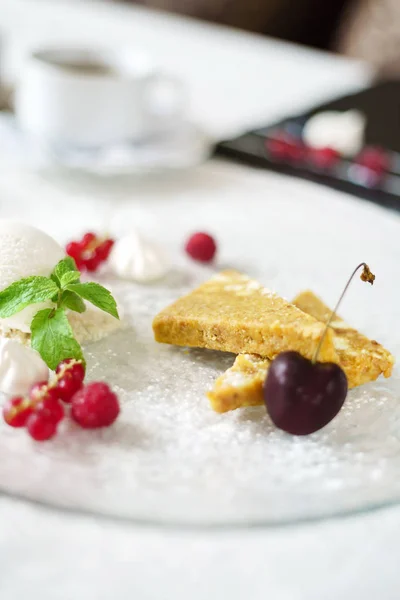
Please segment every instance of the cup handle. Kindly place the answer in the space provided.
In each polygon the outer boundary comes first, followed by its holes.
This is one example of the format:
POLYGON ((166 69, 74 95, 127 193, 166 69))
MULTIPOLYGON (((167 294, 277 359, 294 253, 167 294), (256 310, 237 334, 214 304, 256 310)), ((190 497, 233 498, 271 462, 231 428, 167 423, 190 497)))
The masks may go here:
POLYGON ((183 83, 176 77, 160 73, 155 73, 146 83, 142 98, 142 109, 146 116, 152 118, 154 121, 171 125, 184 116, 184 112, 186 100, 183 83))

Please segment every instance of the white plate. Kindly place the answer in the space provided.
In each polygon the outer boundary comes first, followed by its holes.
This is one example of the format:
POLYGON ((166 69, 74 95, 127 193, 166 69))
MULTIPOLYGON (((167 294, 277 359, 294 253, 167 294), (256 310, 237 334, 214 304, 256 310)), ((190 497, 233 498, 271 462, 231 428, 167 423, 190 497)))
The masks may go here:
POLYGON ((87 348, 90 378, 108 380, 119 393, 123 408, 119 421, 111 429, 89 433, 67 423, 53 443, 33 444, 23 432, 0 425, 0 486, 2 490, 52 505, 152 523, 211 525, 274 524, 361 511, 400 500, 400 381, 398 367, 391 379, 372 383, 350 392, 343 411, 324 430, 305 438, 291 437, 274 429, 262 407, 240 410, 222 415, 213 413, 204 395, 217 375, 233 363, 233 356, 204 350, 186 350, 156 344, 152 339, 151 320, 159 309, 209 276, 213 269, 198 267, 178 256, 176 248, 185 231, 206 227, 214 231, 221 246, 218 267, 232 266, 243 270, 290 298, 304 288, 311 288, 332 306, 357 262, 365 259, 378 277, 373 288, 355 280, 340 311, 349 321, 399 355, 400 290, 397 278, 400 255, 400 218, 392 213, 317 186, 254 172, 249 178, 247 170, 218 167, 206 169, 211 188, 203 187, 197 195, 166 191, 168 198, 155 196, 146 211, 156 211, 159 220, 158 237, 162 235, 176 257, 176 270, 164 281, 149 287, 113 281, 113 286, 124 305, 131 327, 87 348))

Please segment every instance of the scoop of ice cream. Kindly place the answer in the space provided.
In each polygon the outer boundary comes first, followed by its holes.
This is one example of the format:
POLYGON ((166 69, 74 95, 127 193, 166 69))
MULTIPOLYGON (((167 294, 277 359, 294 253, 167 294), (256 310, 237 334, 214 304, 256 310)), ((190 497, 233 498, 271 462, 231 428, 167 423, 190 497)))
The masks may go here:
POLYGON ((116 241, 112 250, 109 261, 110 266, 114 273, 122 278, 144 283, 153 281, 165 276, 169 269, 169 265, 165 253, 160 247, 139 235, 138 233, 133 231, 116 241))
POLYGON ((307 122, 304 127, 302 135, 303 140, 308 146, 318 149, 330 147, 345 156, 351 157, 359 153, 363 146, 366 121, 365 115, 356 109, 343 112, 335 111, 325 111, 312 116, 307 122))
POLYGON ((5 338, 0 338, 0 391, 7 394, 14 395, 25 395, 33 385, 40 381, 47 380, 49 375, 49 369, 36 351, 23 345, 17 341, 5 338))
MULTIPOLYGON (((36 228, 16 221, 0 219, 0 291, 19 279, 35 275, 49 276, 57 262, 65 256, 65 252, 59 244, 47 234, 36 228)), ((30 332, 30 324, 34 315, 37 311, 52 305, 49 303, 42 303, 29 306, 18 313, 5 319, 0 319, 0 326, 4 329, 18 329, 25 332, 30 332)))

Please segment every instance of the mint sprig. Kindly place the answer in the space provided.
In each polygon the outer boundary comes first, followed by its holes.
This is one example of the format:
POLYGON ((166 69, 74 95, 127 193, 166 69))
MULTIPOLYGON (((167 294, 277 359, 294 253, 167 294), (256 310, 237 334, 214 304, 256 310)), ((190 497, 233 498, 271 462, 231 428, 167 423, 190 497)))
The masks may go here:
POLYGON ((62 291, 60 306, 62 308, 66 308, 79 313, 82 313, 86 311, 86 306, 84 302, 78 294, 67 290, 62 291))
POLYGON ((19 312, 30 305, 46 301, 52 299, 59 291, 56 283, 47 277, 39 276, 25 278, 13 283, 0 293, 0 318, 7 318, 19 312))
POLYGON ((73 332, 63 308, 45 309, 38 312, 33 319, 31 325, 31 346, 39 353, 50 369, 55 370, 59 363, 66 358, 73 358, 83 360, 83 353, 81 348, 74 336, 73 332))
POLYGON ((67 256, 58 263, 54 269, 51 275, 51 279, 53 279, 60 288, 63 284, 62 280, 64 276, 69 274, 77 279, 74 280, 79 280, 80 274, 76 266, 75 261, 71 257, 67 256))
POLYGON ((72 258, 66 257, 57 264, 50 277, 36 276, 22 279, 12 284, 0 293, 0 318, 7 318, 21 311, 29 305, 49 301, 53 304, 53 307, 38 311, 31 322, 31 346, 37 350, 50 369, 55 369, 60 362, 68 358, 83 360, 83 352, 78 342, 75 338, 65 311, 71 310, 82 314, 86 309, 84 299, 118 319, 119 317, 116 303, 109 290, 96 283, 80 283, 80 274, 72 258))
POLYGON ((100 309, 118 319, 119 317, 117 307, 115 300, 109 291, 109 290, 94 282, 89 282, 87 283, 76 283, 67 285, 67 290, 75 293, 82 298, 88 301, 100 309))

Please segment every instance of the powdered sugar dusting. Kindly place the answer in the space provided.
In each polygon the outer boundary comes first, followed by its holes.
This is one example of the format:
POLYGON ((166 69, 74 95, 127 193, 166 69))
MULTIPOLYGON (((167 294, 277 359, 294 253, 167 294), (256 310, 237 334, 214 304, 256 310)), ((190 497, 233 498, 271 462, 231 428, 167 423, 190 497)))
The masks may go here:
POLYGON ((241 372, 230 369, 226 373, 222 380, 223 386, 230 387, 239 387, 245 384, 248 380, 252 378, 241 372))
POLYGON ((120 330, 86 348, 89 379, 107 380, 119 394, 122 404, 121 417, 111 429, 90 432, 82 430, 69 421, 64 423, 60 434, 53 442, 34 446, 25 433, 0 424, 0 482, 3 489, 49 503, 128 518, 174 523, 215 524, 283 521, 327 515, 400 497, 397 473, 400 466, 400 409, 398 399, 399 379, 384 380, 350 392, 345 408, 333 422, 322 431, 307 438, 290 437, 274 428, 263 407, 247 408, 220 415, 213 412, 205 395, 217 377, 233 364, 234 356, 203 350, 188 350, 155 344, 150 326, 154 315, 177 296, 198 284, 203 274, 199 274, 180 287, 168 280, 151 287, 116 283, 113 290, 124 306, 129 329, 120 330))

